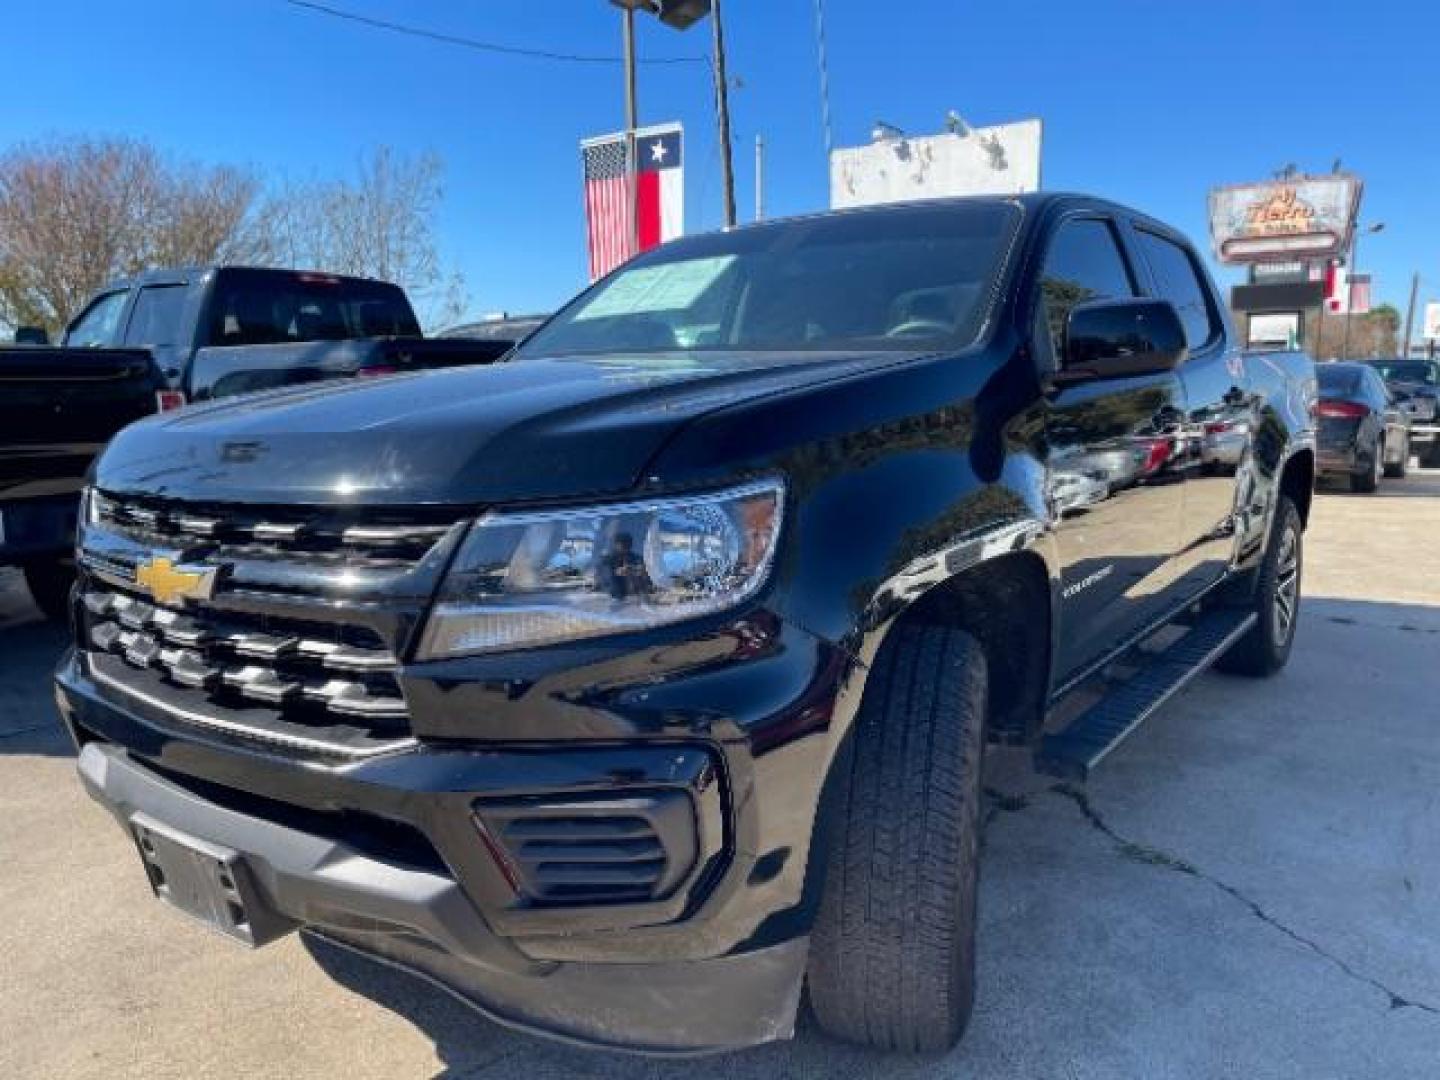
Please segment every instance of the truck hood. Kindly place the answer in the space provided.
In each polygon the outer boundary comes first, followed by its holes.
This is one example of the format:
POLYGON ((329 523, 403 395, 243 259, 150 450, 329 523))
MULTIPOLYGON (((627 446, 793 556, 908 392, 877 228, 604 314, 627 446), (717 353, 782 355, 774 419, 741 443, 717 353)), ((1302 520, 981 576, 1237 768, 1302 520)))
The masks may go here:
POLYGON ((765 353, 678 353, 542 359, 296 388, 201 405, 133 425, 116 437, 97 464, 96 481, 102 489, 192 500, 322 504, 482 504, 613 494, 635 487, 646 464, 669 437, 698 415, 747 400, 792 391, 905 360, 907 354, 765 353))

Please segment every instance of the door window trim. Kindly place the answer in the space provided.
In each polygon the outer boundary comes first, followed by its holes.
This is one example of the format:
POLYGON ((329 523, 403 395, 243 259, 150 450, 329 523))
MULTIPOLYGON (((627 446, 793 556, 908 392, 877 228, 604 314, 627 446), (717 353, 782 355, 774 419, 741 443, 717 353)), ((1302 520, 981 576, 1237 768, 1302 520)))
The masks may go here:
POLYGON ((1141 280, 1136 259, 1129 247, 1122 220, 1114 213, 1100 208, 1082 207, 1062 211, 1044 223, 1034 262, 1035 268, 1030 286, 1027 307, 1032 353, 1050 357, 1050 371, 1059 371, 1063 365, 1050 339, 1042 289, 1047 260, 1062 229, 1069 224, 1079 221, 1097 221, 1108 227, 1130 284, 1133 299, 1145 296, 1146 281, 1141 280))

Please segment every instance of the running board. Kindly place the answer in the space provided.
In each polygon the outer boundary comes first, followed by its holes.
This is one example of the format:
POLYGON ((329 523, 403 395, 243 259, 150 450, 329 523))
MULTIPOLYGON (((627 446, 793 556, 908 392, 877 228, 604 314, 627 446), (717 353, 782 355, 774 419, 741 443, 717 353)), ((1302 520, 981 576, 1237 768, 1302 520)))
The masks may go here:
POLYGON ((1147 660, 1144 667, 1079 716, 1061 733, 1044 737, 1035 759, 1036 770, 1059 777, 1082 780, 1117 746, 1166 701, 1207 668, 1256 623, 1256 612, 1218 609, 1205 614, 1176 642, 1147 660))

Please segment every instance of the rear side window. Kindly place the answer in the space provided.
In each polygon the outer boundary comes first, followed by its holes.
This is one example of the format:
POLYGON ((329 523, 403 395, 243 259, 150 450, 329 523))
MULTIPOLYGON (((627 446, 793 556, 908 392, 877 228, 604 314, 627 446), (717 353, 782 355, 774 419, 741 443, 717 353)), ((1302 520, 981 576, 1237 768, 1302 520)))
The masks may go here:
POLYGON ((1142 229, 1136 232, 1140 247, 1156 278, 1161 298, 1170 301, 1176 309, 1185 328, 1188 346, 1193 350, 1207 344, 1217 334, 1206 293, 1193 259, 1186 250, 1172 241, 1142 229))
POLYGON ((176 345, 186 291, 182 285, 144 287, 138 294, 125 334, 125 344, 139 346, 167 346, 176 345))
POLYGON ((1133 279, 1123 257, 1111 225, 1101 219, 1077 219, 1064 222, 1055 233, 1046 255, 1040 286, 1045 315, 1055 357, 1062 355, 1066 323, 1071 310, 1078 304, 1089 300, 1132 297, 1136 294, 1133 279))
POLYGON ((275 344, 388 336, 419 336, 419 327, 400 288, 377 283, 352 281, 321 275, 252 275, 224 277, 215 290, 209 322, 209 344, 220 346, 275 344))
POLYGON ((65 338, 65 345, 78 347, 109 346, 117 340, 119 319, 128 294, 122 290, 104 295, 95 300, 70 327, 65 338))

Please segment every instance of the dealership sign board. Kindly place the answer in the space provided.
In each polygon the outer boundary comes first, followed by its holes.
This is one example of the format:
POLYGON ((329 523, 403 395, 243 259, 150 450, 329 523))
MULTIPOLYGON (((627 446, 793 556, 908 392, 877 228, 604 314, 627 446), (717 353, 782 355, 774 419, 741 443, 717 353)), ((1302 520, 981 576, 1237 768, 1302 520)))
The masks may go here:
POLYGON ((1317 259, 1338 256, 1348 249, 1363 186, 1359 178, 1345 173, 1219 188, 1210 192, 1209 211, 1212 240, 1219 261, 1230 264, 1317 259))

